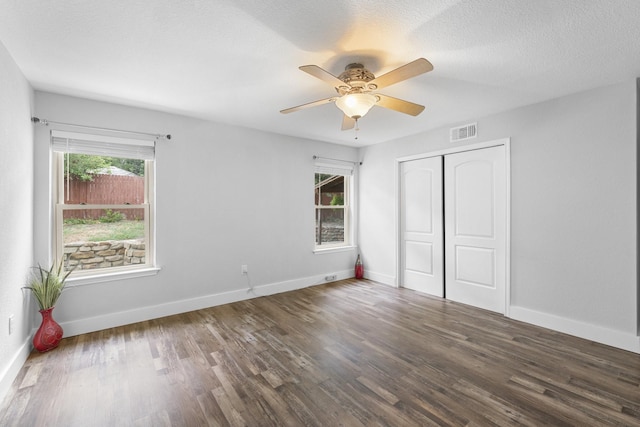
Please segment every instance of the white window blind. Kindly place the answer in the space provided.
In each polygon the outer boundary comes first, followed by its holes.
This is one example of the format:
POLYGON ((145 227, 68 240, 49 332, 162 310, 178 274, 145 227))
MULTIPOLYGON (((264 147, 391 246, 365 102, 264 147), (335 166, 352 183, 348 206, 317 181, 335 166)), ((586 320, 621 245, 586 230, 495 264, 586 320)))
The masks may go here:
POLYGON ((90 134, 53 130, 51 132, 51 142, 53 151, 61 152, 104 156, 145 160, 153 160, 155 157, 155 141, 90 134))
POLYGON ((320 159, 315 161, 315 172, 317 173, 331 175, 340 175, 351 176, 353 175, 355 164, 347 161, 341 162, 343 161, 333 161, 322 159, 320 159))

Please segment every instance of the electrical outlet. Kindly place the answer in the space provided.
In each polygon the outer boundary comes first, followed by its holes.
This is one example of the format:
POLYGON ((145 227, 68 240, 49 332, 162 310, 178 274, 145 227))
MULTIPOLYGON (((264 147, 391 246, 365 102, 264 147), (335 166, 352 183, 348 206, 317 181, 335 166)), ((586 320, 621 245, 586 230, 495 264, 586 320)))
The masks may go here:
POLYGON ((241 265, 241 274, 243 275, 247 275, 248 273, 248 265, 241 265))
POLYGON ((14 316, 13 314, 9 316, 8 321, 8 332, 10 336, 13 333, 14 329, 14 316))
POLYGON ((325 281, 335 281, 337 277, 336 275, 329 275, 325 276, 325 281))

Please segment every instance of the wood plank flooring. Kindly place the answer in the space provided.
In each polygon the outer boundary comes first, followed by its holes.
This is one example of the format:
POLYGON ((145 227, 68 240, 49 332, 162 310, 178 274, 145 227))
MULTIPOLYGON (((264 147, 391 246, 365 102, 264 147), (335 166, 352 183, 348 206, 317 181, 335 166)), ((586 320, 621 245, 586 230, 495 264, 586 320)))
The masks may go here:
POLYGON ((221 306, 64 339, 59 348, 46 354, 31 354, 0 409, 0 426, 401 426, 528 425, 578 426, 607 425, 640 426, 640 355, 513 321, 492 313, 402 289, 396 289, 368 281, 349 280, 221 306))

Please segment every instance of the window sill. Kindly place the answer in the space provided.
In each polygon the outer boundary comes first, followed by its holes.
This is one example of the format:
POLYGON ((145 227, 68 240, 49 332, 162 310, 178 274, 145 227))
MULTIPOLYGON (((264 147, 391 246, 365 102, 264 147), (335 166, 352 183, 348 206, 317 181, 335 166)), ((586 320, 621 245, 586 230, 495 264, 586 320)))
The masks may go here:
POLYGON ((351 246, 344 246, 325 248, 318 248, 314 249, 313 253, 316 254, 323 254, 334 253, 352 251, 357 249, 357 246, 349 245, 351 246))
POLYGON ((160 271, 160 267, 150 267, 133 270, 112 272, 93 275, 89 276, 69 277, 66 281, 67 286, 71 287, 89 285, 99 283, 143 277, 155 275, 160 271))

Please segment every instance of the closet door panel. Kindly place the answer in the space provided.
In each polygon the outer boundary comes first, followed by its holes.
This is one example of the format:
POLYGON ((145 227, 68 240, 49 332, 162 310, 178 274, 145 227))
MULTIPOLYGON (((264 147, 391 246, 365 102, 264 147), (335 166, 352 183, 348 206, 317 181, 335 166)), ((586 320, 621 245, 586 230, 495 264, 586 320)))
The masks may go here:
POLYGON ((400 284, 405 287, 440 297, 444 296, 443 224, 442 157, 434 157, 404 162, 400 166, 400 180, 401 194, 400 209, 401 235, 400 284))
POLYGON ((445 202, 445 252, 446 298, 504 314, 505 308, 505 295, 506 271, 505 267, 506 209, 506 183, 504 146, 458 153, 445 156, 444 176, 445 186, 444 194, 445 202))

